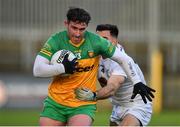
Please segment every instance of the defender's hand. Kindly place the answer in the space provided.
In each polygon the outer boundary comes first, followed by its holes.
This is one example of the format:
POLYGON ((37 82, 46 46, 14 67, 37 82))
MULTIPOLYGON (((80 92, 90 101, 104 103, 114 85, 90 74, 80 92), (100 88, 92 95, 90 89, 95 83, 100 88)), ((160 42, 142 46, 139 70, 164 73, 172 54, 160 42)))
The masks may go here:
POLYGON ((75 94, 77 99, 85 101, 96 101, 96 94, 97 93, 93 92, 87 88, 79 88, 75 89, 75 94))
POLYGON ((71 61, 68 60, 69 53, 68 55, 67 53, 64 57, 63 61, 62 62, 63 66, 64 65, 66 75, 67 74, 73 74, 75 72, 77 64, 78 64, 77 59, 78 58, 75 58, 71 61))
POLYGON ((152 101, 152 98, 154 98, 153 92, 157 92, 155 90, 145 85, 141 82, 138 83, 134 85, 133 93, 131 97, 131 99, 134 99, 137 94, 140 94, 145 104, 147 103, 146 97, 149 101, 152 101))

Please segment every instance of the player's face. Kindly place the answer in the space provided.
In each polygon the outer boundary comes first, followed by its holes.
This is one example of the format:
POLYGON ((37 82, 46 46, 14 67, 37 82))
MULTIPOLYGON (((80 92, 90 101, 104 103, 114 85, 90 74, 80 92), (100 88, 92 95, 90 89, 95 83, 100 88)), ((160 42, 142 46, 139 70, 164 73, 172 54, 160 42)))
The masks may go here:
POLYGON ((87 24, 85 23, 74 22, 70 21, 71 22, 65 21, 65 25, 66 25, 69 36, 69 37, 72 42, 73 43, 77 44, 81 42, 84 37, 84 33, 87 27, 87 24))
POLYGON ((114 37, 112 37, 109 30, 105 30, 101 31, 97 31, 97 34, 104 38, 108 40, 114 45, 116 45, 116 43, 114 39, 114 37))

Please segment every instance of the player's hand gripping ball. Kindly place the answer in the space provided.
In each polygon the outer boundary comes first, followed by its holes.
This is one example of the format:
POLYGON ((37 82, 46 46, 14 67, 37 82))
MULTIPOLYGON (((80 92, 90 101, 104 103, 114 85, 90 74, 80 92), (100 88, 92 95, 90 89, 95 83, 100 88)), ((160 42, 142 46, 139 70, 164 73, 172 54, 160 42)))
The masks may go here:
POLYGON ((75 72, 77 64, 78 64, 77 62, 77 58, 71 51, 67 50, 63 50, 65 49, 61 50, 60 50, 53 54, 53 55, 50 62, 52 64, 62 64, 64 65, 65 73, 66 74, 73 74, 75 72))

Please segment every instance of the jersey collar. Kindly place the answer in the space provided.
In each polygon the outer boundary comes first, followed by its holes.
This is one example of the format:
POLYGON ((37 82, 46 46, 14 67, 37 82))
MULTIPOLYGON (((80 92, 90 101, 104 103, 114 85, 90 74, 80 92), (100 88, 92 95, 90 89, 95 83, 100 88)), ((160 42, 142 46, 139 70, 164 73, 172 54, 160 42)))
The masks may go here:
POLYGON ((69 43, 76 47, 78 47, 85 41, 84 37, 81 42, 78 44, 71 43, 73 42, 70 40, 69 39, 69 43))

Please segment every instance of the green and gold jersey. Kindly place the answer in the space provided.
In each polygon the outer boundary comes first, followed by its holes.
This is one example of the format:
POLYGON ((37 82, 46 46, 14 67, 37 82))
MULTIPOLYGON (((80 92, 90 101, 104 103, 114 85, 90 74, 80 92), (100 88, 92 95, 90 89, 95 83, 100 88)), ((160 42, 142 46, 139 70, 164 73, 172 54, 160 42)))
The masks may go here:
POLYGON ((97 75, 98 68, 100 55, 104 56, 105 57, 110 57, 114 54, 115 48, 110 42, 103 38, 93 33, 86 31, 84 34, 84 38, 80 44, 76 45, 75 45, 70 41, 66 30, 61 32, 57 33, 50 37, 45 44, 39 53, 39 55, 43 56, 49 60, 51 60, 52 55, 59 50, 64 49, 72 51, 77 57, 78 59, 78 63, 79 63, 75 73, 69 76, 55 76, 50 84, 48 91, 48 96, 50 97, 58 103, 62 104, 63 105, 73 107, 77 107, 82 105, 95 104, 96 102, 81 101, 75 98, 74 90, 79 87, 85 87, 91 89, 92 91, 96 91, 97 75))

